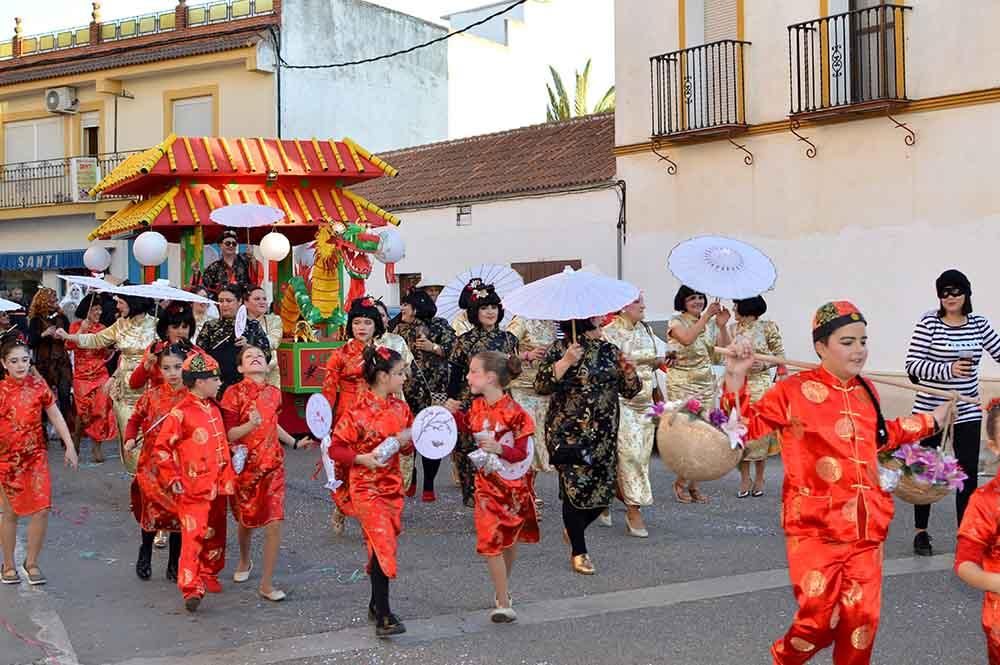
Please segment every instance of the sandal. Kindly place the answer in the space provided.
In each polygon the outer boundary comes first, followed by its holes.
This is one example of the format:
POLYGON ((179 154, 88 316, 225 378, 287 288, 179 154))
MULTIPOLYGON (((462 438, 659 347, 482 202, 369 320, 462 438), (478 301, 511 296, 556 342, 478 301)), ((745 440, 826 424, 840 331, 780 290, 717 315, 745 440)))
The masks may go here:
POLYGON ((22 566, 22 572, 27 578, 28 583, 33 586, 46 584, 47 580, 37 564, 33 565, 29 568, 25 562, 22 566))
POLYGON ((687 488, 682 484, 676 481, 673 484, 673 489, 676 501, 680 503, 688 504, 692 503, 692 497, 687 495, 687 488))
POLYGON ((700 492, 697 488, 689 488, 688 491, 690 497, 695 503, 704 504, 708 504, 708 498, 702 494, 700 492))
POLYGON ((0 568, 0 580, 3 584, 12 585, 19 584, 21 580, 15 567, 10 569, 0 568))

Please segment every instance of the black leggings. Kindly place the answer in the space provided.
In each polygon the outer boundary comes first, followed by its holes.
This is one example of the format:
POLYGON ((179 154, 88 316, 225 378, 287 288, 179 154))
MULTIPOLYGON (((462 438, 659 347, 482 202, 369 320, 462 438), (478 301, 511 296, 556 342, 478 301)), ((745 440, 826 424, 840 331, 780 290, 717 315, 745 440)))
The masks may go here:
MULTIPOLYGON (((180 553, 181 535, 179 532, 169 532, 169 545, 168 564, 178 564, 180 553)), ((156 531, 149 531, 141 530, 141 550, 148 554, 151 552, 156 534, 156 531)))
MULTIPOLYGON (((441 459, 432 459, 421 456, 421 464, 423 472, 423 490, 429 492, 433 492, 435 479, 441 464, 441 459)), ((414 481, 416 473, 414 469, 414 481)))
POLYGON ((389 601, 389 580, 381 568, 377 556, 373 553, 369 561, 371 588, 371 598, 369 607, 374 611, 377 622, 381 623, 384 618, 390 614, 389 601))
MULTIPOLYGON (((968 476, 961 491, 956 493, 956 509, 959 526, 969 500, 978 485, 978 471, 980 450, 981 420, 957 423, 954 428, 954 453, 960 466, 968 476)), ((914 510, 915 528, 920 529, 927 529, 931 510, 931 505, 915 505, 914 510)), ((928 447, 937 448, 941 442, 941 433, 923 440, 921 444, 928 447)))
POLYGON ((600 508, 581 509, 573 507, 569 501, 564 499, 562 505, 562 513, 564 525, 568 533, 574 556, 588 553, 585 537, 585 530, 606 508, 600 508))

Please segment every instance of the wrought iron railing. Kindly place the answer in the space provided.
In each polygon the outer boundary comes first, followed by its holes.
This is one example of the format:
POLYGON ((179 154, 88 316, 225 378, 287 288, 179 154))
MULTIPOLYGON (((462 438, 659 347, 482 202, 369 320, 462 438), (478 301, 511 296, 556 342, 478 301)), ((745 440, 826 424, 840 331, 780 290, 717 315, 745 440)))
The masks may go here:
POLYGON ((666 136, 735 128, 746 125, 744 86, 745 52, 750 42, 732 40, 724 40, 651 57, 652 117, 652 136, 666 136))
MULTIPOLYGON (((72 158, 59 159, 3 164, 0 168, 0 209, 23 208, 71 203, 80 200, 81 196, 75 194, 77 189, 81 189, 86 186, 73 177, 72 158)), ((104 154, 96 156, 98 169, 97 178, 104 176, 137 151, 104 154)))
POLYGON ((888 102, 906 101, 905 14, 911 8, 903 5, 885 4, 879 6, 861 9, 788 26, 790 79, 790 115, 818 113, 845 107, 864 105, 878 106, 888 102))

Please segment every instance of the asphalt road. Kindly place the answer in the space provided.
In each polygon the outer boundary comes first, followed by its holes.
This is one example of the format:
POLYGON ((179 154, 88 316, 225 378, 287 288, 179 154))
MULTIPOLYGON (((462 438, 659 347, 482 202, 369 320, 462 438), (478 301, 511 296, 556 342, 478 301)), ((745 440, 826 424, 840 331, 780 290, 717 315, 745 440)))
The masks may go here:
MULTIPOLYGON (((650 539, 626 538, 621 507, 616 507, 613 529, 592 527, 587 534, 598 575, 584 578, 571 572, 560 532, 555 477, 543 476, 537 485, 546 505, 540 545, 522 547, 512 587, 519 622, 509 626, 493 626, 486 615, 493 596, 484 564, 475 553, 472 517, 445 471, 438 480, 439 501, 430 505, 409 499, 404 516, 399 577, 391 586, 392 609, 407 623, 410 632, 390 642, 375 641, 364 617, 370 588, 363 571, 364 547, 356 523, 339 539, 328 530, 329 498, 312 476, 316 452, 289 452, 285 534, 275 583, 290 595, 279 605, 257 598, 255 581, 239 586, 230 581, 236 552, 232 527, 223 594, 208 596, 195 616, 184 612, 178 590, 163 578, 166 551, 155 552, 153 580, 143 583, 133 574, 139 531, 128 509, 128 479, 117 459, 71 472, 53 462, 54 509, 41 562, 50 582, 45 588, 0 587, 0 664, 239 665, 246 663, 470 665, 474 664, 551 665, 603 664, 750 665, 769 664, 768 645, 785 630, 794 610, 777 516, 780 460, 769 464, 767 495, 758 499, 736 499, 737 475, 704 485, 712 500, 708 506, 676 504, 669 491, 671 477, 654 457, 653 476, 657 505, 646 511, 650 539)), ((887 543, 882 625, 875 648, 875 663, 973 665, 987 662, 979 620, 980 595, 965 588, 951 572, 955 511, 950 499, 935 507, 931 525, 939 557, 917 559, 910 552, 912 509, 901 503, 887 543)), ((832 663, 828 652, 812 662, 832 663)))

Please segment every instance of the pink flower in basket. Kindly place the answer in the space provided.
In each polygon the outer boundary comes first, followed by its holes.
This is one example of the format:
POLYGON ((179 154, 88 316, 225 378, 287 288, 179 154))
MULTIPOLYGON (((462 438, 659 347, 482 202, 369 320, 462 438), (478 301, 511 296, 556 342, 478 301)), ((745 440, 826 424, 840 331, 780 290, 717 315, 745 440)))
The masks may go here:
POLYGON ((652 420, 656 420, 662 417, 665 411, 665 402, 659 401, 653 404, 650 409, 645 415, 648 418, 652 420))
POLYGON ((697 398, 692 398, 687 401, 685 405, 685 409, 691 413, 697 415, 701 413, 702 407, 702 403, 697 398))

